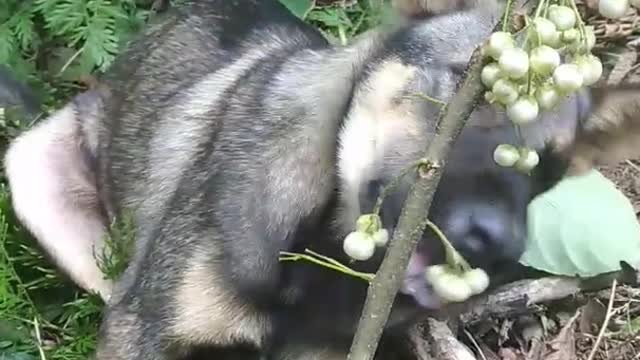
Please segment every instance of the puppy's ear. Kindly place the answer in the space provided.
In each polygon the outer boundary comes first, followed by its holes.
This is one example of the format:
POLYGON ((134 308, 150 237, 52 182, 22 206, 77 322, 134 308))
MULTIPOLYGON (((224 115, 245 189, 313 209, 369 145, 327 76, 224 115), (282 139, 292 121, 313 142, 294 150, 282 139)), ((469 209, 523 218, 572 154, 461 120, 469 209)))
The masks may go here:
POLYGON ((614 164, 623 160, 640 156, 640 85, 627 85, 605 86, 591 89, 591 110, 578 129, 571 155, 571 162, 570 173, 577 174, 582 173, 598 165, 614 164))
POLYGON ((396 12, 405 17, 411 19, 420 19, 473 8, 487 6, 496 6, 498 0, 392 0, 392 5, 396 12))

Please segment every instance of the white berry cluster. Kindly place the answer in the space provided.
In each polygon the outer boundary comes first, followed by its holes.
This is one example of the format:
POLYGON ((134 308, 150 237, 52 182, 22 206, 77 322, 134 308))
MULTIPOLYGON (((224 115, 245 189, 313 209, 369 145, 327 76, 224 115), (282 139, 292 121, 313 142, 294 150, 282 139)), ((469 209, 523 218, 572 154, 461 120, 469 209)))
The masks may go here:
MULTIPOLYGON (((474 295, 482 293, 489 286, 489 278, 485 271, 479 268, 472 269, 468 264, 456 251, 446 238, 440 237, 445 249, 446 263, 426 267, 424 274, 425 278, 433 287, 435 293, 444 300, 450 302, 462 302, 474 295)), ((356 230, 346 236, 343 243, 343 249, 348 256, 354 260, 363 261, 370 259, 375 252, 376 247, 385 247, 389 240, 389 232, 383 228, 380 217, 376 213, 361 215, 356 222, 356 230)))
MULTIPOLYGON (((499 31, 492 34, 483 48, 485 57, 488 61, 481 72, 481 81, 487 89, 485 97, 489 102, 505 109, 508 117, 516 127, 536 120, 542 110, 552 110, 561 99, 597 82, 603 74, 603 66, 600 60, 591 53, 596 41, 593 27, 584 25, 575 5, 575 0, 542 0, 533 18, 528 18, 526 28, 517 35, 504 31, 499 31)), ((507 167, 516 166, 519 171, 528 172, 538 164, 538 157, 535 151, 502 144, 494 150, 494 159, 499 165, 507 167)), ((601 15, 610 18, 619 18, 626 14, 630 5, 628 0, 600 0, 598 5, 601 15)), ((640 0, 634 0, 631 5, 640 7, 640 0)))
POLYGON ((461 302, 466 300, 472 296, 477 295, 485 291, 489 285, 490 281, 488 276, 484 270, 480 268, 470 269, 466 271, 455 271, 454 268, 447 264, 441 264, 428 267, 425 272, 426 279, 432 286, 435 293, 444 300, 450 302, 461 302))
POLYGON ((360 216, 356 223, 356 230, 345 237, 343 244, 343 249, 348 256, 355 260, 362 261, 368 260, 373 256, 376 247, 383 247, 388 243, 389 237, 388 231, 381 226, 382 224, 378 215, 374 214, 366 214, 360 216))

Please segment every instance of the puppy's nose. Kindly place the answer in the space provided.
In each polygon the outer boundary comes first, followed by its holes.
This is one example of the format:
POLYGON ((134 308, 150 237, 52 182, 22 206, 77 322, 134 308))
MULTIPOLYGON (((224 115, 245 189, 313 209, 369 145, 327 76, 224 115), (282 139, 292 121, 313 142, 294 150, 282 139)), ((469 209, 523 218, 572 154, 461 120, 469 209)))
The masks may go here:
POLYGON ((487 204, 466 204, 456 208, 451 214, 444 230, 458 251, 475 267, 489 267, 493 264, 504 261, 517 261, 524 251, 525 233, 524 218, 520 218, 504 208, 487 204))

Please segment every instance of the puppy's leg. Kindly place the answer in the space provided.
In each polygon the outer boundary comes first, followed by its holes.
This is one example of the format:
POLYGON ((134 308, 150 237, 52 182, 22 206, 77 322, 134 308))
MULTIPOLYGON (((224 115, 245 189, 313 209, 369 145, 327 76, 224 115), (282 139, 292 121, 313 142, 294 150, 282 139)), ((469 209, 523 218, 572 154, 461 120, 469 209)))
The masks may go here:
POLYGON ((106 219, 98 196, 94 172, 91 165, 95 149, 95 134, 86 134, 82 128, 95 121, 93 110, 99 108, 100 98, 96 92, 88 92, 80 95, 72 102, 15 139, 5 155, 5 165, 14 208, 17 216, 56 264, 78 285, 86 290, 98 292, 104 299, 108 299, 112 285, 102 274, 93 255, 102 251, 103 239, 106 232, 106 219))
MULTIPOLYGON (((116 291, 119 295, 113 297, 102 326, 96 360, 169 360, 184 359, 186 354, 199 347, 216 347, 222 349, 247 348, 256 349, 256 360, 260 350, 266 346, 271 329, 271 322, 267 311, 259 310, 246 299, 240 297, 223 270, 224 253, 213 240, 216 236, 215 229, 207 227, 196 227, 201 217, 181 208, 176 211, 182 215, 176 216, 171 212, 152 238, 137 238, 139 246, 133 260, 137 266, 129 267, 118 284, 116 291)), ((249 360, 255 359, 249 356, 243 358, 249 360)))

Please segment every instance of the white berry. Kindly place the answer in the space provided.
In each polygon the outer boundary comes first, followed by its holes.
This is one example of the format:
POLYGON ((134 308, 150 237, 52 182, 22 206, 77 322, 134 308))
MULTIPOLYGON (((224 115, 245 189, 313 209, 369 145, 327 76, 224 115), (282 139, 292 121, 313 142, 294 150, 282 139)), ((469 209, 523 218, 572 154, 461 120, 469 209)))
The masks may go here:
POLYGON ((595 33, 594 28, 593 26, 585 26, 585 35, 586 47, 586 51, 590 51, 591 50, 595 47, 596 41, 596 37, 595 33))
POLYGON ((375 251, 375 244, 372 238, 361 232, 351 232, 345 239, 343 245, 343 249, 348 256, 355 260, 363 261, 370 259, 373 255, 375 251))
POLYGON ((441 276, 449 271, 447 267, 449 266, 446 264, 436 264, 438 265, 434 265, 428 266, 425 270, 425 278, 428 282, 432 284, 437 281, 438 281, 441 276))
POLYGON ((492 92, 495 99, 504 105, 508 105, 516 101, 518 97, 518 88, 516 84, 509 80, 505 79, 500 79, 492 86, 492 92))
POLYGON ((462 302, 468 299, 472 295, 472 291, 470 287, 464 279, 453 274, 445 273, 438 277, 436 281, 432 283, 434 291, 438 296, 449 302, 462 302))
POLYGON ((501 69, 497 63, 490 63, 484 67, 481 73, 481 81, 487 88, 491 88, 495 83, 501 76, 501 69))
POLYGON ((528 123, 534 120, 538 117, 539 110, 539 106, 535 98, 528 96, 523 96, 507 107, 507 115, 514 124, 523 124, 528 123))
POLYGON ((545 44, 555 49, 557 49, 561 48, 563 44, 562 41, 562 32, 558 31, 556 31, 550 38, 548 42, 545 42, 545 44))
POLYGON ((571 93, 577 90, 582 87, 584 79, 577 65, 573 64, 562 64, 556 68, 553 74, 553 80, 555 85, 560 92, 565 93, 571 93))
POLYGON ((515 165, 520 158, 520 154, 517 149, 517 148, 512 145, 508 144, 502 144, 498 145, 494 151, 493 158, 495 162, 499 165, 503 167, 511 167, 515 165))
POLYGON ((533 71, 541 75, 547 75, 551 74, 556 67, 560 65, 561 61, 560 54, 554 49, 546 45, 542 45, 532 50, 530 58, 530 65, 533 71))
POLYGON ((514 79, 518 79, 522 77, 527 74, 529 67, 529 56, 523 49, 519 48, 511 48, 513 49, 508 49, 503 52, 499 59, 499 63, 500 67, 505 74, 510 77, 514 79))
POLYGON ((555 88, 551 86, 544 86, 537 88, 535 93, 537 102, 541 108, 545 110, 549 110, 553 108, 560 102, 561 96, 555 88))
POLYGON ((580 37, 580 33, 578 29, 574 28, 562 32, 562 41, 566 43, 572 43, 576 41, 580 37))
POLYGON ((604 17, 612 19, 617 19, 622 17, 628 12, 629 8, 629 0, 600 0, 598 4, 598 10, 600 14, 604 17))
POLYGON ((372 235, 372 239, 373 239, 375 245, 379 247, 383 247, 387 245, 389 238, 389 234, 387 229, 381 228, 372 235))
POLYGON ((477 295, 485 291, 488 287, 490 283, 489 277, 483 269, 479 268, 476 268, 471 270, 464 273, 463 276, 468 286, 470 287, 472 295, 477 295))
POLYGON ((495 59, 499 59, 503 52, 508 49, 514 48, 515 44, 513 37, 509 32, 500 32, 502 31, 492 33, 488 41, 486 49, 488 55, 495 59))
POLYGON ((576 60, 576 65, 578 66, 579 70, 583 77, 583 85, 588 86, 595 84, 599 80, 602 75, 603 71, 603 66, 600 60, 596 56, 592 55, 588 55, 588 56, 580 58, 576 60))
POLYGON ((538 165, 540 159, 538 154, 535 150, 529 149, 522 149, 520 152, 520 160, 516 163, 515 167, 519 170, 527 173, 529 172, 538 165))
POLYGON ((544 44, 550 45, 554 40, 557 35, 557 30, 555 24, 546 18, 538 17, 533 20, 533 25, 534 35, 544 44))
POLYGON ((551 5, 548 9, 548 15, 549 19, 553 22, 558 30, 563 31, 567 30, 574 27, 576 23, 576 17, 574 11, 570 8, 566 6, 555 5, 551 5))

